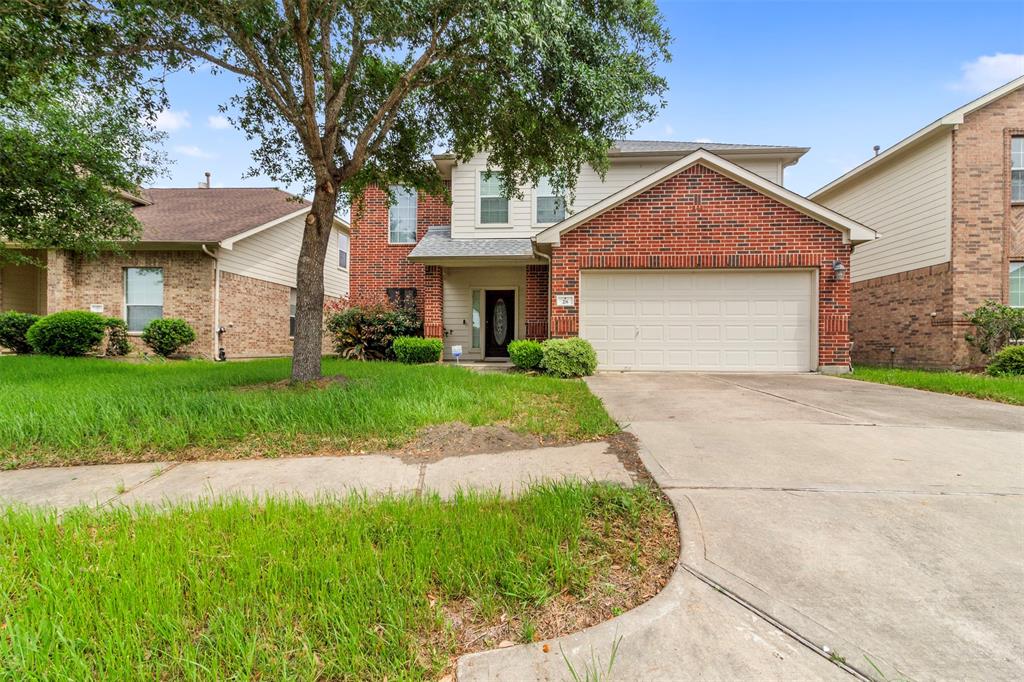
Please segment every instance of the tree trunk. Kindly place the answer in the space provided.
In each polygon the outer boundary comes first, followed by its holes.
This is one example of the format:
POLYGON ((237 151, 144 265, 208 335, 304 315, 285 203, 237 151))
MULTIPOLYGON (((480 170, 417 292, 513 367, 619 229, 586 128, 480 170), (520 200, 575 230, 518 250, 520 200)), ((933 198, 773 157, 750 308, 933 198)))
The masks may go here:
POLYGON ((315 190, 311 210, 306 219, 303 239, 297 269, 297 290, 292 372, 292 381, 311 381, 321 378, 321 363, 323 332, 324 283, 324 265, 337 206, 337 195, 331 182, 318 183, 315 190))

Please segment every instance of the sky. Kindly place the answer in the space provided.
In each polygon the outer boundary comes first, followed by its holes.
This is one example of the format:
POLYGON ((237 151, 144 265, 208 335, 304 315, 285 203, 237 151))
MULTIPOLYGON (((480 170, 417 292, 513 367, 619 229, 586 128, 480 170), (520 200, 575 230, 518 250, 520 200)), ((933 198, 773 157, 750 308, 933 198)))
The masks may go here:
MULTIPOLYGON (((657 119, 634 132, 632 139, 704 141, 802 146, 812 148, 796 165, 786 170, 786 186, 806 195, 872 156, 873 144, 885 148, 980 95, 1024 73, 1024 2, 756 2, 659 0, 672 39, 672 60, 657 69, 668 81, 667 103, 657 119)), ((164 144, 172 164, 157 186, 193 187, 210 171, 214 186, 281 186, 266 176, 243 177, 251 164, 252 144, 217 111, 239 87, 234 76, 201 70, 193 74, 172 74, 168 80, 169 108, 160 114, 156 124, 168 134, 164 144)))

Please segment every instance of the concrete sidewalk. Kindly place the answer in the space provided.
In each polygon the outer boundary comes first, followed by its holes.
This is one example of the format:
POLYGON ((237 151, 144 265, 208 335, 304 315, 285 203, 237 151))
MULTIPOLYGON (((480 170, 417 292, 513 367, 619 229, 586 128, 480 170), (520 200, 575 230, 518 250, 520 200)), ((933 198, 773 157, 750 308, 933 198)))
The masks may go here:
POLYGON ((573 479, 630 484, 631 475, 604 442, 596 442, 563 447, 452 457, 429 463, 410 463, 389 455, 373 455, 194 462, 173 462, 30 469, 0 472, 0 506, 19 504, 65 509, 77 505, 151 504, 178 503, 219 496, 299 495, 309 497, 363 492, 373 494, 437 493, 448 498, 460 489, 499 490, 512 496, 528 485, 542 481, 573 479))

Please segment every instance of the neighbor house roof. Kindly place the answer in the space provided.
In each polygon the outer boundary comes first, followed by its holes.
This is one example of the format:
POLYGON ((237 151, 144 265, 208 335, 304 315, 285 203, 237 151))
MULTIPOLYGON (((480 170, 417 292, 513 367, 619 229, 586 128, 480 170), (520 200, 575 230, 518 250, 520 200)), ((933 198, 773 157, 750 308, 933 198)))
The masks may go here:
POLYGON ((856 178, 860 178, 889 159, 909 149, 939 133, 949 130, 963 123, 965 116, 1019 89, 1024 87, 1024 75, 978 98, 940 118, 866 161, 848 172, 810 194, 810 198, 815 199, 834 190, 856 178))
POLYGON ((450 227, 431 227, 410 253, 408 259, 417 262, 428 262, 434 260, 469 259, 479 258, 519 260, 536 260, 531 238, 474 238, 452 239, 450 227))
POLYGON ((171 189, 147 189, 141 195, 149 204, 133 208, 133 213, 143 226, 142 242, 168 242, 217 243, 306 211, 311 203, 275 188, 175 188, 171 189))
POLYGON ((558 244, 563 234, 632 198, 690 167, 699 163, 813 218, 843 233, 845 240, 855 244, 875 239, 878 235, 874 230, 789 190, 705 149, 698 149, 692 153, 540 232, 534 237, 538 244, 558 244))

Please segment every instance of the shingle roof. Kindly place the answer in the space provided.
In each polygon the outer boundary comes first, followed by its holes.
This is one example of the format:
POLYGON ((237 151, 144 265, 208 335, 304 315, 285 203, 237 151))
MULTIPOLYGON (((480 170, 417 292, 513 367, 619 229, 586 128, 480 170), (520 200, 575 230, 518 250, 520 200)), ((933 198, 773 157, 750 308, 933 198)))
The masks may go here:
POLYGON ((143 227, 142 241, 173 242, 218 242, 298 211, 311 204, 275 188, 176 188, 172 189, 147 189, 142 196, 152 204, 135 207, 132 211, 143 227))
POLYGON ((806 148, 785 146, 723 143, 691 141, 662 141, 640 140, 615 140, 609 153, 632 153, 691 152, 701 148, 711 151, 760 151, 783 150, 806 150, 806 148))
POLYGON ((431 227, 409 255, 409 259, 424 258, 494 257, 505 258, 534 258, 534 253, 531 238, 484 238, 452 239, 450 227, 431 227))

